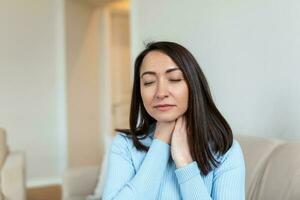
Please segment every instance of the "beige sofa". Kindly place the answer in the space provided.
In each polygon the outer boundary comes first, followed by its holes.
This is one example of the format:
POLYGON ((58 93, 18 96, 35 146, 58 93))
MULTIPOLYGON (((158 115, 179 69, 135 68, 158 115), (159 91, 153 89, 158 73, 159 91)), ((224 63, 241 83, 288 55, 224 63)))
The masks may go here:
MULTIPOLYGON (((275 139, 246 136, 239 135, 234 137, 238 140, 242 147, 245 159, 246 167, 246 194, 247 200, 300 200, 300 141, 291 142, 275 139)), ((84 200, 87 195, 92 194, 96 186, 99 172, 99 168, 95 166, 67 170, 64 176, 63 193, 63 200, 84 200)))
POLYGON ((10 152, 7 145, 6 136, 5 130, 0 128, 0 200, 26 200, 25 173, 25 155, 21 152, 10 152))

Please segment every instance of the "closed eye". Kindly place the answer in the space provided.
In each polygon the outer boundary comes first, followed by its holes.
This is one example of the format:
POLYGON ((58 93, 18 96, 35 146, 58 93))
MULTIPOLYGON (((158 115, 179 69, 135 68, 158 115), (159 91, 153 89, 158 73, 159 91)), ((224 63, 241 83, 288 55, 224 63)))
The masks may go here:
MULTIPOLYGON (((152 84, 156 81, 151 81, 150 82, 146 82, 145 81, 144 86, 147 86, 152 84)), ((170 79, 171 82, 179 82, 183 79, 170 79)))
POLYGON ((170 79, 171 82, 178 82, 182 80, 183 79, 170 79))
POLYGON ((153 81, 149 82, 145 82, 144 85, 146 86, 151 84, 155 82, 153 81))

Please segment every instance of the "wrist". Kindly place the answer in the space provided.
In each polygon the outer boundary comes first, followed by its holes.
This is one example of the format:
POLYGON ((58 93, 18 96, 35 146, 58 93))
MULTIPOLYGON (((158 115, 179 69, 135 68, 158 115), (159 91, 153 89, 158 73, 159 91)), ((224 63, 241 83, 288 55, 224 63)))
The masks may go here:
POLYGON ((193 161, 193 159, 192 158, 188 158, 190 159, 186 159, 178 162, 175 162, 176 168, 181 168, 186 166, 192 163, 193 161))

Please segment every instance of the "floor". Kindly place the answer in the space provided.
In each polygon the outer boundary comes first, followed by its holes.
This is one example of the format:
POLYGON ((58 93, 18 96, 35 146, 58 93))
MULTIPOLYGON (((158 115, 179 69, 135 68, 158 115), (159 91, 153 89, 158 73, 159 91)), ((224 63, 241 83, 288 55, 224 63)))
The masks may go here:
POLYGON ((34 188, 28 188, 27 191, 27 200, 61 200, 62 193, 61 186, 59 185, 55 185, 51 186, 34 188))

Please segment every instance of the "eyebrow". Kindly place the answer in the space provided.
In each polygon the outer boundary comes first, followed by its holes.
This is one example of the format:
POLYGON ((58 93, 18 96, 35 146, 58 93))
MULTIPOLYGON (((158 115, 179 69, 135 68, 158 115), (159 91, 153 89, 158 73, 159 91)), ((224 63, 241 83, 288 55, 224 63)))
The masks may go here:
MULTIPOLYGON (((153 75, 157 74, 155 72, 151 71, 145 71, 147 72, 143 72, 141 76, 141 79, 144 75, 148 74, 153 75)), ((166 70, 166 72, 164 73, 169 73, 177 70, 181 70, 178 68, 173 68, 166 70)))

